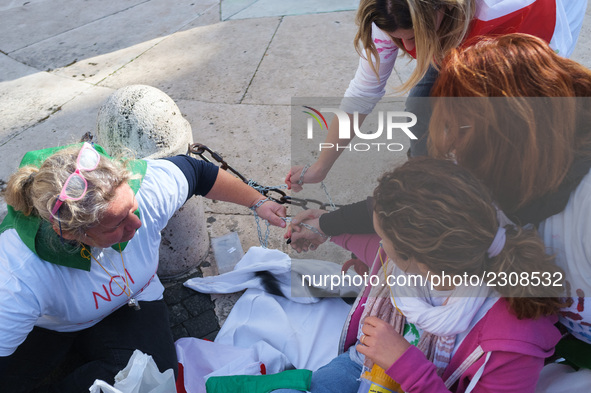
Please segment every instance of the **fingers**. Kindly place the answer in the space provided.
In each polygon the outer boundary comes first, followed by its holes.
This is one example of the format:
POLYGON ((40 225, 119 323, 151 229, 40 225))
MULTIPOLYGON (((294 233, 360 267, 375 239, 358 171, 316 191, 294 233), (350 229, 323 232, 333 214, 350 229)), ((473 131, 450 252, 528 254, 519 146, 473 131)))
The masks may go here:
POLYGON ((367 316, 363 322, 362 331, 363 334, 370 337, 378 335, 379 328, 381 324, 383 324, 387 325, 387 323, 376 317, 372 316, 367 316))
POLYGON ((302 228, 298 225, 289 224, 287 227, 286 233, 284 234, 284 238, 287 239, 291 238, 293 236, 293 232, 294 233, 300 232, 302 228))
POLYGON ((309 230, 303 229, 299 232, 293 232, 291 235, 291 243, 292 248, 298 252, 304 252, 309 251, 316 250, 320 244, 324 243, 327 240, 323 238, 318 238, 316 234, 311 234, 309 230))
POLYGON ((365 263, 358 259, 354 258, 352 258, 344 263, 342 266, 341 271, 345 273, 352 267, 353 267, 355 271, 358 275, 363 276, 369 273, 369 267, 365 263))
POLYGON ((313 211, 309 210, 304 210, 296 215, 296 216, 292 218, 292 225, 294 226, 298 226, 304 221, 311 219, 316 218, 313 211))
POLYGON ((375 317, 367 317, 361 330, 363 334, 359 340, 360 344, 356 346, 357 351, 373 361, 381 367, 387 370, 393 363, 399 359, 402 355, 411 345, 402 335, 394 330, 394 328, 385 322, 375 317))
POLYGON ((291 185, 291 190, 296 193, 297 193, 303 190, 303 189, 302 185, 300 185, 294 182, 292 182, 291 185))
POLYGON ((287 183, 287 188, 288 190, 291 189, 292 186, 291 181, 291 175, 292 171, 290 170, 286 176, 285 180, 284 181, 286 185, 287 183))
POLYGON ((369 330, 366 334, 371 334, 372 331, 376 328, 383 324, 387 324, 384 321, 374 316, 368 316, 364 321, 364 325, 362 329, 362 330, 365 334, 365 329, 369 330))
POLYGON ((320 167, 317 162, 311 165, 301 166, 293 166, 285 178, 285 183, 287 184, 289 189, 297 193, 303 189, 303 184, 314 183, 318 183, 324 180, 328 171, 331 168, 320 167))
POLYGON ((303 167, 304 166, 293 166, 288 173, 285 179, 285 183, 287 184, 289 190, 291 190, 295 192, 299 192, 303 189, 301 185, 302 184, 298 184, 303 167))
POLYGON ((289 226, 293 229, 290 234, 292 248, 298 252, 305 252, 309 250, 314 250, 327 239, 303 226, 294 226, 293 224, 289 226))
POLYGON ((310 243, 305 239, 298 239, 294 241, 293 236, 292 238, 291 245, 292 247, 297 253, 306 252, 308 251, 310 243))
POLYGON ((257 208, 257 214, 262 218, 268 221, 272 225, 284 228, 286 227, 286 222, 282 218, 286 218, 286 208, 278 203, 271 201, 267 201, 257 208))
POLYGON ((292 248, 298 252, 304 252, 317 249, 319 245, 325 242, 329 237, 323 234, 319 227, 320 226, 318 217, 328 212, 320 209, 312 209, 299 212, 296 216, 291 219, 291 222, 283 238, 291 239, 289 244, 291 244, 292 248))
POLYGON ((291 223, 295 226, 299 225, 304 221, 317 218, 326 213, 328 212, 326 210, 316 209, 307 209, 309 210, 304 210, 300 212, 293 217, 291 223))

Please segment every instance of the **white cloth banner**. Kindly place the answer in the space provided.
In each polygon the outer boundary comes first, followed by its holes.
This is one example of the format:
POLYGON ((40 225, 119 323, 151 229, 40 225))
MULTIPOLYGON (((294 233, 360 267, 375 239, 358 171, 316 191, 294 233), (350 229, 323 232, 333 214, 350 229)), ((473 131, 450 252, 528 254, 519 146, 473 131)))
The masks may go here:
POLYGON ((252 247, 235 266, 234 270, 217 276, 191 278, 183 284, 187 287, 205 293, 225 294, 238 292, 250 288, 265 289, 260 278, 256 276, 256 272, 268 271, 276 278, 283 294, 290 300, 300 303, 318 303, 319 298, 311 296, 311 292, 319 296, 346 296, 354 297, 361 289, 362 280, 353 280, 354 273, 344 273, 345 280, 341 272, 341 265, 331 262, 318 260, 300 259, 291 260, 289 256, 281 251, 259 247, 252 247), (312 282, 313 288, 307 286, 308 282, 312 282), (307 277, 303 283, 301 277, 307 277), (317 277, 312 280, 311 275, 317 277), (353 284, 358 281, 358 286, 353 284))
POLYGON ((262 375, 262 364, 267 375, 282 372, 289 363, 285 356, 267 343, 260 341, 248 348, 241 348, 229 345, 225 345, 195 338, 180 338, 175 344, 178 360, 182 367, 184 387, 187 393, 206 393, 205 381, 212 376, 237 375, 262 375))
MULTIPOLYGON (((253 246, 245 255, 232 271, 218 276, 191 279, 183 284, 187 287, 203 293, 232 293, 247 289, 234 306, 213 343, 191 338, 179 339, 176 344, 178 358, 184 369, 184 383, 187 393, 205 393, 205 380, 211 376, 230 375, 259 375, 263 363, 267 374, 274 374, 291 368, 315 370, 331 361, 338 353, 338 340, 351 307, 340 298, 326 298, 295 296, 308 293, 308 289, 300 284, 302 275, 328 275, 341 276, 340 265, 330 262, 310 260, 297 260, 292 271, 290 257, 283 252, 253 246), (275 276, 286 298, 269 294, 264 291, 260 278, 255 275, 259 271, 269 271, 275 276)), ((354 293, 359 289, 352 285, 333 289, 328 281, 326 286, 320 285, 321 291, 335 294, 354 293)))

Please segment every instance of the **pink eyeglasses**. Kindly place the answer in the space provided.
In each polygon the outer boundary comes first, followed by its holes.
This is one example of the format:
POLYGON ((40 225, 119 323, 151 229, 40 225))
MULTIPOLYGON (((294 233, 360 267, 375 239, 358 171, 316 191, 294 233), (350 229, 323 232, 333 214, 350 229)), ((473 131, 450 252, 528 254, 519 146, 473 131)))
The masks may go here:
POLYGON ((64 201, 69 200, 76 201, 81 199, 87 194, 88 184, 80 171, 91 171, 97 168, 100 160, 100 155, 91 144, 85 142, 80 151, 77 158, 75 171, 67 178, 61 191, 51 212, 52 217, 55 217, 64 201))

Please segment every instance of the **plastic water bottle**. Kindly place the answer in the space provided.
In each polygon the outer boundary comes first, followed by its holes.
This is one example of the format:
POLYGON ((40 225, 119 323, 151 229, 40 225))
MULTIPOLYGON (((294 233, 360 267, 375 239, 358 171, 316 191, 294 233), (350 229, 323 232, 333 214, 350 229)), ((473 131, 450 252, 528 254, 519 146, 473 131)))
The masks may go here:
POLYGON ((361 383, 357 393, 404 393, 399 384, 396 382, 386 374, 385 370, 376 364, 375 363, 370 371, 365 371, 361 376, 361 383))
POLYGON ((244 254, 237 232, 231 232, 223 236, 215 238, 211 240, 213 250, 218 270, 218 274, 222 274, 233 270, 235 266, 240 260, 244 254))

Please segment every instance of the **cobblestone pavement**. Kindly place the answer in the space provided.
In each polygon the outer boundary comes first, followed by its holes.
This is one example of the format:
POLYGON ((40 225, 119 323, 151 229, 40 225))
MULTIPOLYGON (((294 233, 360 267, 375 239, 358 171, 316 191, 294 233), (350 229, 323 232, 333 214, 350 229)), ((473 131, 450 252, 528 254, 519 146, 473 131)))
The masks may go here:
MULTIPOLYGON (((214 302, 209 294, 203 294, 183 286, 183 283, 187 280, 194 277, 203 277, 202 269, 199 267, 189 273, 173 280, 163 280, 163 285, 165 286, 164 299, 169 308, 170 318, 170 324, 175 341, 184 337, 194 337, 213 341, 215 338, 220 328, 220 324, 216 315, 214 302)), ((208 267, 211 265, 210 259, 214 257, 211 252, 201 266, 208 267)))

